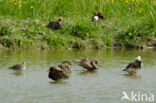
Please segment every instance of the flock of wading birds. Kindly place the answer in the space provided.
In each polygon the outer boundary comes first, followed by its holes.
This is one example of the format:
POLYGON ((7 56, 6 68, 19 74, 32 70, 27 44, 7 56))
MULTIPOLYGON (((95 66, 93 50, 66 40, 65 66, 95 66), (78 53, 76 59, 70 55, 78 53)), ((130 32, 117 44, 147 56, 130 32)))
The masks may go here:
MULTIPOLYGON (((61 70, 55 68, 57 67, 53 67, 53 66, 49 68, 48 72, 49 72, 48 76, 49 78, 54 80, 57 81, 63 79, 68 79, 69 77, 69 73, 73 72, 72 71, 72 65, 70 61, 66 60, 64 61, 59 65, 58 66, 61 70)), ((79 66, 80 66, 89 71, 93 71, 98 69, 99 65, 97 60, 93 60, 88 58, 85 58, 78 61, 79 66)), ((122 71, 126 71, 130 74, 134 74, 138 73, 138 72, 141 68, 141 56, 138 56, 135 61, 126 66, 126 68, 122 71)), ((61 29, 62 25, 62 18, 59 18, 58 21, 54 21, 48 23, 47 27, 53 30, 56 30, 61 29)), ((27 69, 26 68, 26 63, 24 62, 21 63, 23 64, 17 64, 11 67, 8 68, 15 70, 20 71, 27 69)), ((95 12, 93 18, 92 16, 92 21, 95 22, 97 22, 103 19, 104 18, 102 14, 98 12, 95 12)))
MULTIPOLYGON (((62 61, 64 62, 60 62, 62 63, 57 66, 61 69, 60 70, 53 66, 49 68, 48 73, 49 71, 48 76, 49 78, 55 81, 57 81, 63 79, 68 79, 70 75, 69 75, 72 71, 72 65, 70 61, 66 60, 62 61)), ((86 58, 82 59, 78 61, 78 65, 89 71, 93 71, 97 70, 99 66, 98 61, 94 59, 93 59, 86 58)), ((141 68, 141 56, 138 56, 135 60, 134 62, 128 64, 124 70, 122 71, 126 71, 130 74, 134 75, 138 73, 138 72, 141 68)), ((17 64, 11 67, 8 68, 18 71, 22 71, 26 69, 26 63, 24 62, 21 63, 23 64, 17 64)))

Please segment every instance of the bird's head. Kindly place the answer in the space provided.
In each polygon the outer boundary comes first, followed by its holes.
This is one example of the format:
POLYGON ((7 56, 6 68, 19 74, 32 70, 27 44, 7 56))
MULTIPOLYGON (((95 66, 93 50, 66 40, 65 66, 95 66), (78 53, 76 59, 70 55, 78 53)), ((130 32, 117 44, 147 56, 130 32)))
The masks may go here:
POLYGON ((24 61, 21 63, 24 65, 26 65, 26 62, 24 61))
POLYGON ((141 61, 141 56, 138 56, 136 59, 136 61, 141 61))
POLYGON ((48 71, 46 72, 51 71, 55 71, 56 69, 56 67, 50 67, 48 71))
POLYGON ((63 19, 64 18, 60 17, 58 18, 58 22, 61 22, 63 19))

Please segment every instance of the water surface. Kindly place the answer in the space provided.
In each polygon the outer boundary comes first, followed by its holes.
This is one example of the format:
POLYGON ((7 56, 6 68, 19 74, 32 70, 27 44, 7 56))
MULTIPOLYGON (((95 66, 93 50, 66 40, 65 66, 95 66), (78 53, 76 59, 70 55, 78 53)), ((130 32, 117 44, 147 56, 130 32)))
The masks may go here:
MULTIPOLYGON (((156 50, 126 50, 122 49, 118 50, 113 50, 109 49, 107 50, 73 50, 69 51, 65 50, 51 50, 47 51, 27 50, 21 50, 11 51, 13 50, 5 51, 0 50, 0 103, 121 103, 122 91, 126 91, 129 96, 132 90, 137 94, 139 90, 142 93, 153 93, 156 97, 156 50), (66 59, 72 61, 73 71, 70 78, 61 82, 55 82, 49 79, 47 70, 51 66, 56 66, 62 61, 66 59), (87 72, 82 68, 78 66, 76 61, 84 57, 94 58, 99 61, 100 67, 96 72, 87 72), (135 76, 131 76, 126 73, 122 71, 128 63, 133 61, 138 55, 142 56, 143 65, 139 75, 135 76), (8 67, 13 65, 17 63, 21 63, 24 60, 27 64, 27 70, 21 73, 18 73, 8 69, 8 67)), ((132 102, 124 101, 124 103, 134 103, 132 102)), ((147 103, 145 102, 138 102, 141 103, 147 103)))

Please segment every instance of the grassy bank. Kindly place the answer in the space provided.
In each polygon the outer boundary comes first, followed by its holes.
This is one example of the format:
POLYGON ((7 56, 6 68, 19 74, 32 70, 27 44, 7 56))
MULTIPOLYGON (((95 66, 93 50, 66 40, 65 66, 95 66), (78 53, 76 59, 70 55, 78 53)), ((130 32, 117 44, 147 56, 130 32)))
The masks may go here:
POLYGON ((17 48, 100 48, 118 46, 128 47, 132 46, 153 45, 153 47, 156 43, 155 39, 156 37, 156 0, 80 0, 19 0, 1 0, 0 3, 0 47, 17 48), (45 27, 51 20, 57 20, 58 16, 63 18, 63 25, 62 29, 55 31, 49 29, 45 27), (97 23, 92 23, 91 18, 96 10, 100 12, 104 15, 104 20, 97 23))

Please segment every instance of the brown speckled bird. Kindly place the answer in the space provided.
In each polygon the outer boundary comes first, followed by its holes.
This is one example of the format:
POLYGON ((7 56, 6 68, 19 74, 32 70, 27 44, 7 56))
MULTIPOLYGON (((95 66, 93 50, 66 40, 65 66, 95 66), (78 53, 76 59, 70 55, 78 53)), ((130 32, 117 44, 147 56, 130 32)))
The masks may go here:
POLYGON ((81 59, 79 62, 79 66, 83 67, 85 69, 92 71, 98 69, 98 61, 96 60, 91 60, 88 58, 84 58, 86 59, 81 59))
POLYGON ((141 64, 142 60, 141 62, 141 56, 138 56, 135 61, 136 62, 133 62, 126 66, 126 68, 122 71, 126 71, 130 74, 134 74, 138 73, 138 72, 141 68, 141 64))
POLYGON ((72 70, 72 66, 71 62, 70 62, 66 60, 65 60, 60 64, 57 66, 59 67, 65 72, 71 72, 72 70))
POLYGON ((26 63, 24 62, 21 63, 23 64, 17 64, 11 67, 9 67, 10 69, 17 70, 25 70, 26 68, 26 63))
POLYGON ((58 21, 54 21, 48 22, 50 23, 46 26, 49 28, 53 30, 57 30, 62 28, 62 18, 59 18, 58 21))
POLYGON ((66 75, 63 71, 55 69, 57 68, 55 67, 50 67, 48 71, 49 71, 48 77, 53 80, 57 81, 63 79, 68 79, 70 77, 66 75))

